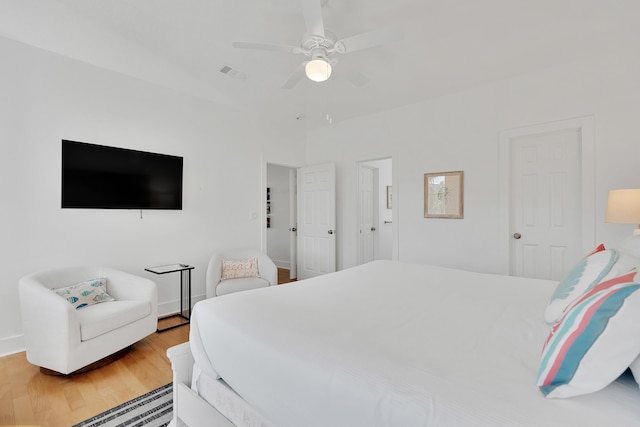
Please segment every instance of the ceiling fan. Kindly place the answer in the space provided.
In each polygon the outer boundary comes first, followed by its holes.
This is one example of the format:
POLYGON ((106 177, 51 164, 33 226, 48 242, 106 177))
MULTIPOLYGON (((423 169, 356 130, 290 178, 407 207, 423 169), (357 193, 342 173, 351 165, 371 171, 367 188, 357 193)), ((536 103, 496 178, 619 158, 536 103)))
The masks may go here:
MULTIPOLYGON (((404 37, 401 28, 397 27, 382 29, 364 33, 342 39, 338 39, 335 34, 325 29, 322 14, 322 7, 326 0, 301 0, 306 29, 299 46, 292 46, 250 42, 233 42, 234 48, 284 52, 304 55, 311 59, 303 61, 282 85, 282 89, 291 89, 298 83, 304 74, 311 80, 318 82, 326 81, 330 76, 333 67, 338 61, 338 55, 377 46, 383 44, 400 40, 404 37)), ((367 78, 359 72, 352 72, 345 75, 355 86, 362 86, 368 82, 367 78)))

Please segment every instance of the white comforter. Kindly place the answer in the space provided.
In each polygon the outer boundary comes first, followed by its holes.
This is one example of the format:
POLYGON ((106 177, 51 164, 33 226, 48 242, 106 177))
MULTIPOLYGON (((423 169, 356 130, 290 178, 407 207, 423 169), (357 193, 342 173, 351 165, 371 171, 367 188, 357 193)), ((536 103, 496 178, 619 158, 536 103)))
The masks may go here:
POLYGON ((380 261, 328 275, 282 286, 232 294, 199 302, 192 315, 191 346, 198 367, 210 374, 218 373, 232 388, 268 420, 278 427, 437 426, 623 426, 640 425, 640 391, 633 381, 618 381, 600 392, 565 400, 546 400, 535 386, 541 346, 549 331, 543 319, 545 305, 555 286, 555 282, 485 274, 387 261, 380 261))

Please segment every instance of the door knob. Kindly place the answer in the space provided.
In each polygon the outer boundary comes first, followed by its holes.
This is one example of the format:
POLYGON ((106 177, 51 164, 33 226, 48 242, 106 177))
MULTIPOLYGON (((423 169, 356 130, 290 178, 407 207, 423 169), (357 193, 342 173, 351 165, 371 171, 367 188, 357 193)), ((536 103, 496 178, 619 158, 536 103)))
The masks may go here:
POLYGON ((330 229, 329 231, 328 229, 328 234, 331 235, 335 232, 334 231, 330 229))
POLYGON ((517 240, 521 238, 522 237, 520 233, 514 233, 513 236, 513 238, 517 240))
POLYGON ((294 226, 293 228, 289 228, 289 231, 294 232, 298 231, 297 230, 294 226))
POLYGON ((371 227, 371 230, 372 232, 377 230, 376 229, 375 227, 371 227))

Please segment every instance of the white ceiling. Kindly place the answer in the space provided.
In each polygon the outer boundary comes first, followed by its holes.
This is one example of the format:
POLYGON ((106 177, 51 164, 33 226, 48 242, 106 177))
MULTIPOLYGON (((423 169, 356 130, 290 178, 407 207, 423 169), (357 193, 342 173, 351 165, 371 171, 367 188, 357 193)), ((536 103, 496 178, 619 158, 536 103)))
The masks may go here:
MULTIPOLYGON (((232 41, 245 41, 297 45, 305 29, 300 0, 56 0, 59 6, 81 16, 85 22, 104 31, 119 34, 117 39, 169 62, 211 90, 203 92, 203 96, 211 98, 211 93, 219 94, 237 107, 254 111, 276 121, 294 121, 300 115, 306 127, 325 126, 327 113, 336 121, 400 106, 604 52, 636 33, 637 19, 640 12, 639 0, 328 0, 322 10, 325 26, 340 38, 395 25, 402 25, 405 35, 404 41, 342 55, 330 80, 324 83, 314 83, 304 78, 292 91, 279 88, 305 56, 284 53, 233 49, 232 41), (357 88, 343 77, 352 69, 368 76, 369 84, 357 88), (242 79, 233 78, 218 71, 226 64, 247 77, 242 79)), ((119 64, 111 64, 111 68, 118 70, 119 64)))

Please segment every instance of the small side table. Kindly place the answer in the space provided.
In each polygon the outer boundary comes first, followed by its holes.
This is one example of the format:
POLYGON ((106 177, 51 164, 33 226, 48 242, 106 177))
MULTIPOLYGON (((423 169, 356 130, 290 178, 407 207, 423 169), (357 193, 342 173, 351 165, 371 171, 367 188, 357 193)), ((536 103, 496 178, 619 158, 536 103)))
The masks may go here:
POLYGON ((164 274, 176 272, 180 272, 180 287, 181 291, 180 296, 180 312, 163 318, 163 320, 169 318, 178 317, 187 321, 160 329, 159 327, 156 332, 163 332, 178 327, 189 324, 190 323, 191 309, 191 272, 195 267, 184 264, 172 264, 168 265, 146 268, 143 270, 156 274, 164 274))

